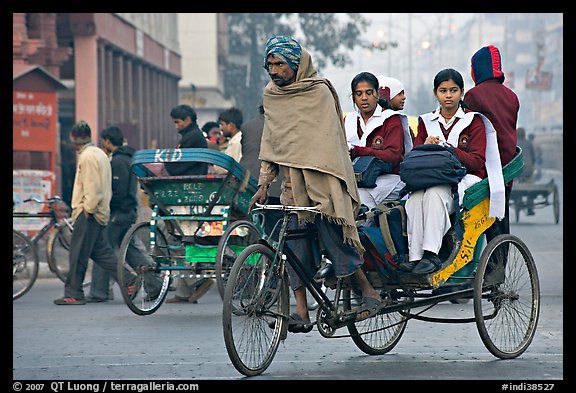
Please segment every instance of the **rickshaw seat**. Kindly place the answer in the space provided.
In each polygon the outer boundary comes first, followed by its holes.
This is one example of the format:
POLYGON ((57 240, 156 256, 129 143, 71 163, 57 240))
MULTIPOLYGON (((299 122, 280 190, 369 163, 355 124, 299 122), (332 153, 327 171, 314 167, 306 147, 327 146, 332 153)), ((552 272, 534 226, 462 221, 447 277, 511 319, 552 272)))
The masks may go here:
MULTIPOLYGON (((462 205, 461 206, 461 215, 466 211, 470 210, 483 200, 489 196, 489 187, 488 178, 484 178, 479 182, 468 188, 465 192, 462 205)), ((522 150, 518 145, 516 148, 516 153, 513 159, 503 167, 503 175, 505 184, 509 182, 521 174, 523 165, 522 150)))

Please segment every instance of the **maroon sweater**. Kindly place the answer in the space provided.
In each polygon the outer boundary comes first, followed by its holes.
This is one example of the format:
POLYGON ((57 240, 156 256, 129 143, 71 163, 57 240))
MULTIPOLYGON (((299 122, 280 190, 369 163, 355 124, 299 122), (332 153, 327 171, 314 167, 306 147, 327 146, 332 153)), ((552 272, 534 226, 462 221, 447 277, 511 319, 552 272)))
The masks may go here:
POLYGON ((517 121, 520 104, 517 96, 512 90, 502 84, 496 79, 489 79, 478 84, 470 89, 465 95, 464 100, 471 110, 484 114, 491 122, 495 128, 502 166, 510 162, 514 156, 517 143, 517 121))
MULTIPOLYGON (((468 173, 478 176, 482 179, 487 176, 485 165, 486 159, 485 155, 486 147, 486 133, 484 123, 480 117, 476 115, 470 124, 459 133, 458 146, 454 146, 454 151, 462 163, 466 168, 468 173)), ((418 127, 418 133, 414 141, 414 146, 423 145, 428 135, 424 122, 419 122, 418 127)), ((462 119, 456 119, 454 123, 446 130, 441 123, 440 127, 447 141, 447 138, 455 124, 462 119)))
MULTIPOLYGON (((404 158, 404 134, 401 120, 399 115, 392 115, 384 121, 382 125, 372 131, 366 140, 366 147, 360 146, 355 146, 350 152, 352 160, 358 156, 374 156, 387 162, 393 164, 393 174, 399 174, 400 170, 399 164, 404 158)), ((363 132, 358 124, 358 134, 360 138, 363 132)))

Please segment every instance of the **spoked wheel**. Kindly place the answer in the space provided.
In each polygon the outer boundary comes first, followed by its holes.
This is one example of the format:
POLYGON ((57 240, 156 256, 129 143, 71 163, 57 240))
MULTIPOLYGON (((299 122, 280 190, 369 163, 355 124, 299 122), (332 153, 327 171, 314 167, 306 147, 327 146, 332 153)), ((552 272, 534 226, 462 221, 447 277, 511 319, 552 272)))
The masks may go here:
POLYGON ((289 294, 287 273, 275 271, 271 268, 274 258, 274 253, 266 245, 256 244, 247 247, 238 257, 233 265, 225 291, 223 306, 223 331, 226 348, 232 363, 239 372, 247 376, 253 376, 258 375, 265 371, 271 363, 281 340, 285 339, 287 333, 289 309, 289 294))
POLYGON ((481 338, 487 349, 495 356, 502 359, 509 359, 518 357, 528 348, 534 336, 539 316, 540 301, 539 280, 535 264, 532 256, 526 245, 514 235, 506 234, 498 236, 491 240, 482 254, 478 267, 474 284, 474 306, 475 320, 481 338))
POLYGON ((553 207, 555 223, 558 224, 560 219, 560 204, 558 190, 558 188, 555 184, 553 194, 553 207))
MULTIPOLYGON (((370 355, 379 355, 387 353, 394 348, 399 341, 404 332, 407 322, 406 317, 402 316, 400 312, 393 312, 389 313, 381 313, 373 317, 357 322, 352 323, 347 326, 353 341, 361 351, 370 355)), ((343 293, 343 300, 344 310, 347 311, 352 309, 350 290, 345 290, 343 293)))
POLYGON ((219 241, 216 259, 216 279, 220 296, 224 299, 225 288, 233 265, 238 255, 248 246, 252 244, 256 244, 261 237, 261 233, 259 229, 253 222, 246 220, 238 220, 229 225, 219 241))
MULTIPOLYGON (((46 248, 48 265, 50 269, 61 281, 65 283, 69 270, 69 252, 72 239, 72 230, 66 223, 60 222, 50 236, 46 248)), ((92 260, 89 260, 86 270, 83 285, 85 287, 89 286, 91 282, 92 270, 94 264, 92 260)))
POLYGON ((134 224, 128 231, 124 237, 118 255, 118 277, 120 289, 125 302, 132 311, 139 315, 150 315, 158 309, 166 297, 170 282, 169 270, 160 270, 159 266, 169 264, 170 254, 167 239, 163 231, 157 226, 152 227, 149 221, 134 224), (135 290, 129 295, 128 288, 129 284, 135 285, 135 290), (129 277, 136 277, 133 283, 129 282, 129 277))
POLYGON ((17 299, 21 297, 30 290, 37 278, 39 269, 39 259, 36 248, 29 238, 21 232, 13 229, 13 300, 17 299))

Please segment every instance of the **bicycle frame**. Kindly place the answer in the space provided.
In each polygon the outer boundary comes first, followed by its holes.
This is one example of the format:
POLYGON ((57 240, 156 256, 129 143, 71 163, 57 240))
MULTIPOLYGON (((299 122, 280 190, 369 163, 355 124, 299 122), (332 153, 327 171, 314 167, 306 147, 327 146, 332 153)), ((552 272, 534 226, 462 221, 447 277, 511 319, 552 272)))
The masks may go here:
MULTIPOLYGON (((331 320, 337 312, 337 303, 340 296, 340 288, 337 289, 337 295, 334 302, 329 298, 322 289, 322 285, 306 275, 303 263, 299 257, 294 253, 290 247, 286 247, 286 241, 300 239, 308 239, 311 241, 317 241, 317 228, 314 226, 304 228, 290 229, 288 227, 290 219, 290 215, 298 211, 306 211, 321 214, 315 208, 299 207, 279 205, 263 205, 257 204, 255 210, 281 210, 284 214, 282 222, 278 241, 274 242, 270 239, 267 241, 263 239, 275 252, 274 266, 278 266, 280 261, 280 271, 284 268, 283 264, 287 261, 301 279, 313 298, 315 299, 319 306, 327 315, 327 319, 331 320)), ((343 323, 337 327, 343 326, 348 322, 355 319, 355 315, 351 315, 350 319, 346 318, 338 323, 343 323)))
MULTIPOLYGON (((48 212, 36 212, 32 213, 28 212, 13 212, 13 218, 48 218, 51 220, 43 226, 34 236, 30 237, 31 242, 36 245, 40 239, 44 237, 52 228, 57 226, 59 223, 53 211, 48 212)), ((71 224, 68 219, 64 219, 64 220, 71 230, 72 228, 71 224)))
POLYGON ((65 216, 61 218, 54 204, 61 201, 59 195, 45 200, 41 200, 34 198, 27 199, 23 202, 33 202, 41 204, 47 204, 50 211, 32 212, 13 212, 13 218, 46 218, 50 220, 33 235, 29 238, 32 244, 38 249, 38 244, 40 240, 50 233, 47 240, 46 250, 47 262, 50 269, 55 274, 64 282, 67 274, 62 271, 60 266, 53 260, 54 255, 54 246, 57 241, 66 250, 70 249, 68 241, 63 242, 64 237, 58 235, 64 232, 73 232, 73 224, 71 218, 65 216))
MULTIPOLYGON (((326 319, 334 330, 343 327, 356 319, 355 314, 338 315, 338 306, 343 284, 342 280, 337 280, 334 299, 330 299, 322 289, 321 283, 317 282, 306 275, 302 260, 285 244, 286 241, 300 239, 309 239, 316 242, 317 230, 315 226, 295 229, 288 229, 290 215, 298 211, 309 211, 320 214, 313 208, 278 205, 264 205, 256 204, 255 210, 282 210, 284 215, 281 225, 279 239, 276 243, 268 239, 263 239, 275 253, 274 266, 278 265, 279 261, 288 262, 300 278, 312 297, 316 300, 319 306, 326 314, 326 319)), ((389 289, 403 289, 403 297, 411 297, 410 304, 412 308, 435 305, 443 301, 460 298, 466 295, 472 295, 473 289, 467 289, 441 294, 410 293, 401 285, 389 285, 389 289)), ((407 303, 401 302, 397 304, 390 304, 381 309, 382 314, 405 311, 407 303)), ((467 323, 471 321, 468 317, 464 319, 450 319, 449 322, 467 323)), ((410 315, 410 317, 419 319, 418 315, 410 315)), ((422 289, 428 289, 424 282, 422 289)), ((281 264, 280 270, 284 269, 281 264)))

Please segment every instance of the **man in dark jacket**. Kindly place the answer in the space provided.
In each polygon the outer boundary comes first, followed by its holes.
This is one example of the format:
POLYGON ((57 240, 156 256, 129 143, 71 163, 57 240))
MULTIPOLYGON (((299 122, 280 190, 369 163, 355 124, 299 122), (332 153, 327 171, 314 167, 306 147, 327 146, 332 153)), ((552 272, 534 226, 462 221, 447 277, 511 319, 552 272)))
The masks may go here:
MULTIPOLYGON (((518 96, 510 89, 503 84, 505 79, 499 49, 492 45, 480 48, 471 58, 471 75, 475 85, 465 95, 464 100, 470 109, 484 114, 491 122, 495 128, 502 167, 510 162, 514 156, 517 143, 517 120, 520 106, 518 96)), ((506 205, 504 220, 496 221, 486 232, 486 240, 489 241, 498 234, 510 234, 509 217, 509 201, 513 182, 509 182, 505 188, 506 205)))
MULTIPOLYGON (((176 148, 208 148, 207 141, 197 123, 197 115, 193 108, 188 105, 178 105, 171 110, 170 115, 174 123, 175 127, 180 135, 180 141, 176 148)), ((182 163, 165 163, 165 168, 169 175, 173 176, 186 175, 206 175, 208 171, 208 164, 199 162, 186 162, 182 163)))
MULTIPOLYGON (((170 115, 178 132, 181 137, 177 148, 208 148, 208 143, 197 123, 197 115, 193 108, 188 105, 178 105, 171 110, 170 115)), ((178 279, 175 296, 166 300, 166 303, 176 303, 183 302, 196 303, 198 299, 206 293, 213 283, 213 278, 204 278, 200 279, 183 277, 178 279)), ((167 173, 172 176, 191 175, 206 175, 208 172, 208 164, 201 162, 185 162, 181 163, 165 163, 164 165, 167 173)))
MULTIPOLYGON (((137 180, 135 175, 131 170, 131 163, 135 148, 123 144, 124 140, 122 132, 118 127, 112 126, 103 130, 100 136, 102 149, 111 157, 112 181, 112 197, 110 203, 110 219, 106 228, 106 235, 112 247, 116 250, 120 247, 125 234, 136 221, 138 204, 137 197, 137 180)), ((110 288, 110 274, 100 267, 94 264, 92 274, 92 278, 89 296, 87 296, 87 302, 104 302, 113 297, 110 288)), ((141 252, 132 257, 135 266, 146 258, 141 252)), ((130 252, 139 252, 136 247, 130 252)), ((159 292, 159 285, 155 290, 159 292)))

